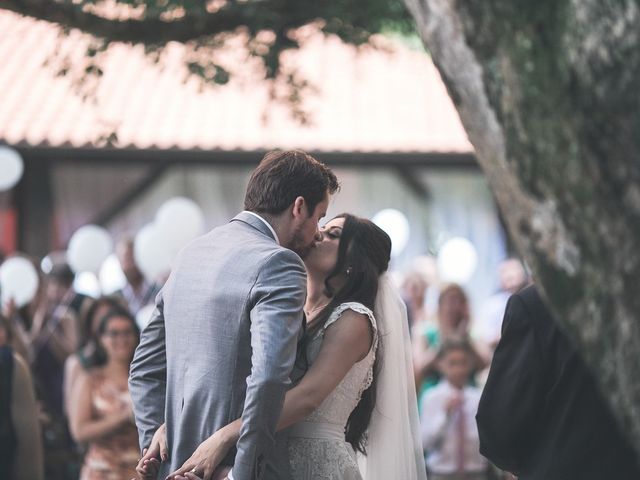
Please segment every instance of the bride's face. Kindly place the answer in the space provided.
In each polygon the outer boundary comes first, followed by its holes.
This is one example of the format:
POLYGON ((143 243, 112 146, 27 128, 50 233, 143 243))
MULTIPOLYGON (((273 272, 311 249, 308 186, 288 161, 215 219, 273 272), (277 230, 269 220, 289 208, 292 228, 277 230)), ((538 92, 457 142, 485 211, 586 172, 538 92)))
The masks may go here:
POLYGON ((332 220, 320 228, 321 240, 315 243, 315 245, 304 259, 308 271, 327 276, 334 268, 336 264, 338 256, 338 250, 344 224, 344 218, 337 218, 332 220))

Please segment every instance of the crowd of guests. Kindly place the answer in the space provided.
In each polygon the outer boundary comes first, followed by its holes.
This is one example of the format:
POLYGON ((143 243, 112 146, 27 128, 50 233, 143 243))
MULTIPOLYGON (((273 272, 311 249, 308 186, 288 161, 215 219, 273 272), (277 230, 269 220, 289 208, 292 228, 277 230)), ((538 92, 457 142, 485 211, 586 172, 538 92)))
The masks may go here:
POLYGON ((10 301, 4 304, 0 318, 0 379, 2 383, 0 405, 0 456, 0 478, 32 480, 112 480, 135 478, 135 468, 139 455, 137 435, 127 383, 129 366, 141 334, 134 316, 146 305, 153 302, 159 289, 158 285, 147 282, 133 260, 133 242, 124 238, 117 246, 117 255, 127 282, 124 288, 115 294, 95 299, 75 291, 73 285, 75 277, 63 254, 50 254, 41 269, 41 280, 37 294, 28 305, 18 308, 10 301))
POLYGON ((459 284, 438 284, 429 271, 421 266, 408 272, 404 277, 402 290, 408 311, 412 335, 414 370, 422 428, 422 439, 429 480, 482 480, 510 478, 499 471, 480 455, 479 437, 475 417, 492 356, 500 337, 500 328, 508 298, 527 283, 527 276, 521 262, 515 259, 508 259, 500 265, 498 273, 500 286, 498 291, 478 307, 478 317, 472 318, 468 295, 459 284), (430 311, 427 296, 437 292, 435 305, 430 311))
MULTIPOLYGON (((127 238, 119 242, 116 252, 128 284, 116 294, 95 299, 76 292, 73 287, 74 275, 63 255, 51 254, 43 272, 38 293, 29 305, 19 308, 10 302, 4 305, 0 317, 0 377, 6 384, 0 390, 6 398, 0 399, 0 449, 7 471, 0 471, 0 478, 64 480, 127 480, 136 477, 135 467, 140 453, 127 383, 129 366, 141 334, 134 317, 145 306, 153 302, 160 286, 147 282, 133 260, 133 241, 127 238)), ((410 269, 402 275, 401 288, 406 303, 412 336, 415 380, 422 425, 422 441, 430 480, 485 480, 503 478, 480 454, 475 418, 483 382, 500 334, 500 325, 508 297, 526 283, 527 278, 520 261, 509 259, 499 267, 500 289, 478 309, 478 318, 472 318, 468 296, 463 287, 455 284, 440 284, 422 268, 410 269), (437 300, 432 308, 428 296, 437 300)))

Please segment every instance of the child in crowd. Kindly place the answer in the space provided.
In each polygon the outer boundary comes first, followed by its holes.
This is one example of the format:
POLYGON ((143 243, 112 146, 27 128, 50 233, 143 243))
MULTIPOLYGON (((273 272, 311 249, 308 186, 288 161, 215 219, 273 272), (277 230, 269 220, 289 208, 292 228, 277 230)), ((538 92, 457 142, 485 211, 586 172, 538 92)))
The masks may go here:
POLYGON ((487 480, 488 462, 479 452, 479 438, 475 418, 481 394, 481 389, 468 385, 468 380, 473 367, 473 349, 466 340, 448 340, 442 344, 438 356, 438 365, 444 379, 425 394, 421 411, 421 423, 423 447, 427 453, 426 462, 430 480, 487 480))

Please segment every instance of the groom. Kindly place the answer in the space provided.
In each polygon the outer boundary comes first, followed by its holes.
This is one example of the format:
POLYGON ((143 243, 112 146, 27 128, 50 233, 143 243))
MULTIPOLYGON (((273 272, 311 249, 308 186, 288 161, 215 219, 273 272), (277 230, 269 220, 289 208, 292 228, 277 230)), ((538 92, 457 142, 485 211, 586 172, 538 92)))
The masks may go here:
MULTIPOLYGON (((338 190, 338 181, 329 168, 302 151, 268 152, 251 176, 245 196, 245 210, 228 223, 191 242, 179 254, 169 278, 156 300, 156 309, 150 322, 143 332, 131 366, 129 383, 141 448, 148 447, 156 430, 165 422, 170 461, 162 464, 159 479, 182 465, 204 439, 241 416, 244 424, 236 447, 222 463, 232 467, 233 480, 260 479, 264 471, 266 456, 274 445, 274 435, 296 353, 296 346, 303 324, 302 310, 306 294, 306 274, 301 258, 313 247, 318 235, 318 222, 326 213, 330 195, 338 190)), ((272 465, 275 478, 286 478, 288 474, 272 465)))

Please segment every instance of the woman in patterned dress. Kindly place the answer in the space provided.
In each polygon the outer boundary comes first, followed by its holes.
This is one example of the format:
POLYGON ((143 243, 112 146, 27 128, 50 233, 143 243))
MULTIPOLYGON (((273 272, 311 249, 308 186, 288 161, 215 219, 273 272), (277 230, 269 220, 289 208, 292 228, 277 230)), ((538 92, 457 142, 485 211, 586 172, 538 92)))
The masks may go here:
POLYGON ((104 362, 87 372, 83 371, 73 385, 72 400, 70 408, 70 421, 72 434, 77 442, 86 442, 88 447, 81 473, 80 480, 128 480, 136 475, 134 467, 139 457, 137 430, 134 424, 131 399, 128 390, 128 378, 129 366, 139 339, 139 330, 132 316, 123 308, 113 308, 102 318, 98 331, 100 346, 104 351, 104 362))

